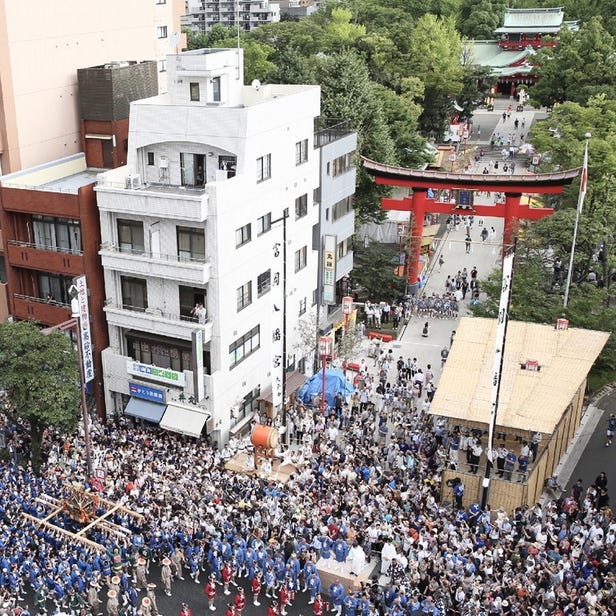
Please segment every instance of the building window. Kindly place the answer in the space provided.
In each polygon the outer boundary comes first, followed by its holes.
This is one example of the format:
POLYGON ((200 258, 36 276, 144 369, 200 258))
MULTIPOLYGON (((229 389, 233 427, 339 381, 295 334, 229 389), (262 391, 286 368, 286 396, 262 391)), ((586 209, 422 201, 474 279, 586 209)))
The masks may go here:
POLYGON ((305 314, 307 310, 307 298, 304 297, 304 298, 300 300, 299 307, 299 316, 301 316, 305 314))
POLYGON ((229 354, 230 368, 232 369, 260 348, 260 326, 258 325, 232 343, 229 347, 229 354))
POLYGON ((271 212, 257 219, 257 236, 263 235, 265 233, 271 231, 271 212))
POLYGON ((257 280, 257 297, 261 297, 270 291, 271 287, 271 270, 268 270, 258 275, 257 280))
POLYGON ((248 306, 252 303, 252 281, 248 281, 243 285, 237 288, 237 312, 239 312, 248 306))
POLYGON ((246 395, 243 398, 238 407, 234 416, 234 421, 233 425, 236 425, 259 409, 259 404, 258 400, 260 395, 260 388, 257 387, 246 395))
MULTIPOLYGON (((189 342, 180 340, 173 340, 162 337, 142 335, 138 337, 133 335, 127 335, 126 339, 127 345, 127 354, 135 361, 181 372, 185 370, 192 370, 192 349, 189 342)), ((210 362, 204 357, 204 367, 210 362)), ((209 368, 205 368, 208 373, 209 368)))
POLYGON ((308 161, 308 138, 300 141, 295 144, 295 162, 296 166, 300 165, 308 161))
POLYGON ((308 196, 306 193, 295 199, 295 216, 296 220, 301 218, 307 215, 308 211, 308 196))
POLYGON ((163 59, 158 61, 158 66, 159 72, 166 72, 167 70, 167 60, 165 59, 163 59))
POLYGON ((131 277, 125 276, 121 276, 122 304, 122 309, 132 310, 142 312, 148 308, 147 293, 147 283, 145 279, 131 277))
POLYGON ((193 101, 200 101, 200 84, 197 82, 190 82, 189 86, 190 94, 190 100, 193 101))
POLYGON ((155 157, 154 152, 147 152, 147 162, 148 166, 154 166, 155 164, 155 157))
POLYGON ((333 205, 332 210, 332 217, 333 221, 335 221, 349 213, 353 210, 353 197, 349 196, 333 205))
POLYGON ((158 26, 157 29, 157 35, 159 39, 166 38, 167 38, 167 26, 158 26))
POLYGON ((156 4, 159 5, 164 5, 166 4, 166 0, 156 0, 156 4))
POLYGON ((190 261, 205 262, 205 233, 203 229, 182 227, 177 227, 177 247, 179 260, 184 261, 190 261))
POLYGON ((81 232, 79 220, 50 217, 51 216, 33 215, 32 220, 35 247, 56 252, 62 252, 74 254, 80 254, 82 250, 81 232))
POLYGON ((118 239, 119 248, 121 252, 141 254, 145 253, 144 238, 144 233, 143 222, 123 219, 117 219, 118 239))
POLYGON ((338 244, 337 249, 338 259, 343 258, 349 252, 350 246, 350 242, 348 238, 338 244))
MULTIPOLYGON (((198 304, 207 307, 206 289, 195 287, 190 287, 179 285, 180 320, 195 322, 200 322, 200 313, 195 310, 198 304)), ((207 312, 201 316, 203 323, 207 318, 207 312)))
POLYGON ((307 246, 305 246, 295 252, 295 272, 298 272, 306 267, 307 263, 307 246))
POLYGON ((314 289, 312 295, 312 306, 313 306, 317 305, 319 296, 319 292, 318 289, 314 289))
POLYGON ((353 168, 354 164, 354 158, 355 154, 354 152, 350 152, 339 157, 333 160, 332 165, 332 176, 336 177, 345 173, 349 171, 353 168))
POLYGON ((213 101, 216 102, 220 102, 221 100, 221 78, 219 77, 215 77, 212 79, 213 97, 213 101))
POLYGON ((271 154, 268 154, 257 159, 257 182, 261 182, 270 178, 271 176, 271 154))
POLYGON ((38 275, 38 282, 39 298, 52 302, 56 302, 61 304, 70 305, 71 298, 68 290, 73 283, 71 277, 55 274, 51 274, 40 272, 38 275))
POLYGON ((239 247, 251 241, 251 225, 250 223, 244 226, 237 229, 235 233, 236 235, 236 247, 239 247))
POLYGON ((318 187, 313 190, 313 203, 316 204, 320 204, 321 200, 321 189, 322 188, 318 187))

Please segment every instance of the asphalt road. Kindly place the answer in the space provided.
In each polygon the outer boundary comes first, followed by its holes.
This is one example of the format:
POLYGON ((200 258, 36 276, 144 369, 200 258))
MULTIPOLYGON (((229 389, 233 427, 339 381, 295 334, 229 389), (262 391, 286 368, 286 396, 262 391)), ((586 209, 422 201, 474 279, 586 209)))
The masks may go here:
POLYGON ((616 390, 597 402, 598 410, 602 415, 582 455, 565 487, 568 489, 581 477, 585 489, 591 485, 600 472, 605 471, 608 478, 608 492, 611 496, 611 507, 616 506, 616 441, 609 447, 605 447, 607 420, 611 412, 616 414, 616 390))

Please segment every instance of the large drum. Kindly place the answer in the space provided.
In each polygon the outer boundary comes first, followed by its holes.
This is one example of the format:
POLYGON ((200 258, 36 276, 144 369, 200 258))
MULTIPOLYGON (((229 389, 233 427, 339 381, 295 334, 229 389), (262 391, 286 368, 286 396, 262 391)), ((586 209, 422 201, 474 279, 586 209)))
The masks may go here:
POLYGON ((262 425, 258 425, 253 428, 251 435, 251 441, 254 446, 266 449, 274 449, 278 446, 279 440, 279 433, 277 429, 269 426, 262 425))

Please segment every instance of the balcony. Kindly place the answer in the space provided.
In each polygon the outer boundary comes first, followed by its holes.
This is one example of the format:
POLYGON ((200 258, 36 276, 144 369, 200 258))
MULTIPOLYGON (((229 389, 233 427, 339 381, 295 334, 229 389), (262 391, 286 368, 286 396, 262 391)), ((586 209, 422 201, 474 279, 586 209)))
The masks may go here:
POLYGON ((47 302, 46 300, 36 297, 17 294, 13 294, 13 303, 14 307, 12 312, 15 317, 21 320, 33 320, 48 325, 53 325, 64 322, 70 318, 71 310, 69 305, 58 302, 47 302))
POLYGON ((210 320, 204 324, 199 324, 195 318, 178 314, 167 313, 157 308, 149 308, 145 309, 115 303, 111 300, 107 300, 104 310, 106 314, 108 325, 150 333, 177 339, 190 340, 194 329, 204 329, 204 344, 211 341, 213 333, 213 324, 210 320))
POLYGON ((99 253, 101 255, 103 268, 141 276, 148 276, 173 280, 195 286, 204 286, 210 281, 211 263, 203 259, 188 260, 177 255, 170 255, 154 253, 121 250, 118 246, 111 244, 103 244, 99 253))
POLYGON ((350 135, 354 132, 350 127, 347 121, 326 120, 320 119, 315 120, 314 133, 314 149, 317 149, 350 135))
POLYGON ((176 186, 156 184, 143 184, 138 176, 124 173, 120 175, 111 171, 102 176, 96 187, 98 207, 103 211, 108 211, 135 216, 157 217, 192 222, 203 222, 207 219, 209 195, 204 187, 196 187, 176 186))
POLYGON ((9 264, 15 267, 51 272, 69 275, 78 275, 84 273, 84 261, 82 252, 59 248, 59 247, 39 245, 31 243, 9 240, 6 247, 9 264))

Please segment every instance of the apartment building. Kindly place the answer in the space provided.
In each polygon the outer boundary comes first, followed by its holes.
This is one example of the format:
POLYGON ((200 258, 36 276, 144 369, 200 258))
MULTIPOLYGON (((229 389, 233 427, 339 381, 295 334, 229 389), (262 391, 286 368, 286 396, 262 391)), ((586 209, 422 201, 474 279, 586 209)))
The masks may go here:
POLYGON ((96 188, 101 226, 101 255, 105 281, 105 311, 109 329, 109 347, 102 352, 107 412, 124 413, 159 423, 164 428, 198 437, 204 429, 219 444, 248 422, 257 406, 261 391, 271 386, 274 406, 281 404, 283 370, 302 370, 306 359, 298 351, 296 320, 317 304, 318 252, 312 239, 318 235, 320 162, 314 147, 314 120, 319 115, 320 93, 319 86, 243 84, 243 55, 241 49, 205 49, 168 56, 168 93, 131 104, 127 165, 100 175, 96 188))
MULTIPOLYGON (((180 35, 180 18, 185 11, 184 0, 107 0, 103 2, 91 0, 64 0, 57 2, 34 0, 27 2, 13 0, 0 3, 0 176, 65 158, 83 151, 78 102, 78 86, 77 69, 84 66, 97 66, 120 60, 157 60, 160 92, 166 90, 166 55, 186 46, 185 35, 180 35)), ((4 233, 0 227, 0 321, 7 320, 9 309, 8 288, 6 282, 4 233)))
POLYGON ((240 28, 245 31, 250 31, 262 24, 280 21, 280 7, 278 3, 269 2, 269 0, 187 0, 186 7, 186 15, 182 17, 182 25, 189 28, 194 32, 208 32, 216 23, 228 27, 235 27, 239 23, 240 28))
POLYGON ((79 114, 84 152, 76 154, 0 177, 0 220, 6 247, 4 270, 10 293, 6 294, 6 312, 18 319, 34 320, 46 326, 55 326, 70 319, 70 288, 74 277, 85 274, 90 293, 89 302, 94 365, 93 399, 100 418, 105 414, 100 351, 108 346, 107 331, 103 310, 104 288, 99 252, 100 240, 99 216, 93 187, 102 168, 117 166, 126 162, 129 105, 131 100, 154 96, 158 91, 156 61, 119 63, 80 69, 79 114))

